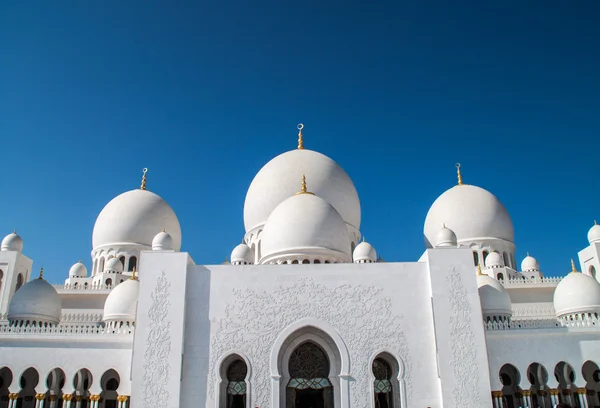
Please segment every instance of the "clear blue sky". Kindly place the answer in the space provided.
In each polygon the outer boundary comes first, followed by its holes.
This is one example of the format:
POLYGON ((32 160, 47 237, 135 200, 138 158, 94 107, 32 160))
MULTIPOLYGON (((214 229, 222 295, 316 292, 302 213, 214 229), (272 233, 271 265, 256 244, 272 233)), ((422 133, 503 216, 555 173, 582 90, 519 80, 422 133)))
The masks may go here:
POLYGON ((454 164, 461 161, 465 182, 489 189, 507 206, 515 225, 518 262, 528 251, 538 258, 546 275, 564 275, 578 251, 587 245, 586 235, 595 218, 600 219, 599 159, 600 135, 600 2, 531 1, 395 2, 302 1, 226 2, 63 1, 59 2, 1 2, 0 8, 0 128, 2 163, 0 214, 0 236, 17 229, 36 270, 43 264, 50 281, 63 281, 71 264, 82 258, 89 270, 92 229, 98 212, 116 195, 139 186, 141 169, 148 166, 148 188, 166 199, 177 212, 183 231, 183 250, 190 252, 197 263, 220 263, 243 236, 243 206, 246 190, 257 171, 271 158, 296 146, 296 123, 304 122, 306 147, 327 154, 343 166, 354 181, 361 199, 363 215, 362 231, 387 261, 416 261, 424 249, 422 227, 429 205, 456 182, 454 164))

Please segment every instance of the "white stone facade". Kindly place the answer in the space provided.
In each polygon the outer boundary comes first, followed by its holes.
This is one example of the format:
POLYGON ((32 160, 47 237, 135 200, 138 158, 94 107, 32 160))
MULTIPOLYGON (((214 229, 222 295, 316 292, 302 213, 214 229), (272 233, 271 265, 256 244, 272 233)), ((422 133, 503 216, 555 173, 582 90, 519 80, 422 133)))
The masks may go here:
POLYGON ((315 152, 299 149, 277 157, 257 177, 246 198, 246 241, 234 247, 232 262, 219 265, 196 264, 189 253, 179 251, 182 231, 172 209, 155 194, 146 192, 145 172, 141 190, 118 196, 97 222, 90 274, 82 264, 73 265, 64 284, 50 285, 32 271, 33 262, 23 254, 23 241, 15 232, 4 239, 0 253, 0 408, 136 408, 159 407, 261 408, 554 407, 592 408, 600 405, 600 301, 598 228, 589 231, 590 246, 578 254, 583 273, 573 270, 566 278, 545 278, 535 258, 527 257, 522 271, 517 270, 512 222, 507 210, 486 189, 463 187, 461 174, 457 185, 431 208, 425 228, 426 249, 418 261, 383 262, 369 243, 360 243, 360 202, 350 178, 333 160, 315 152), (307 173, 297 196, 280 186, 265 197, 271 183, 290 182, 307 173), (460 211, 474 207, 489 224, 481 225, 460 211), (104 221, 127 224, 112 231, 104 221), (311 194, 310 175, 316 179, 315 198, 311 194))

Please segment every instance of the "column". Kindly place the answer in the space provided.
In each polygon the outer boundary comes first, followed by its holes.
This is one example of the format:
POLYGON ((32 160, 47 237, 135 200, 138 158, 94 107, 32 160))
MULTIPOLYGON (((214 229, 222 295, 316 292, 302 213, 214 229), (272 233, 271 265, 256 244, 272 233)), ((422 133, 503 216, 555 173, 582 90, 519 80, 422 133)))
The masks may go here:
POLYGON ((8 408, 16 408, 16 402, 19 396, 19 394, 17 393, 11 393, 8 395, 9 401, 8 408))
POLYGON ((531 394, 530 390, 523 390, 522 393, 523 397, 524 405, 525 408, 531 408, 531 394))
POLYGON ((35 408, 44 408, 44 400, 46 396, 44 393, 37 393, 35 396, 36 401, 35 406, 35 408))
POLYGON ((72 404, 73 395, 71 394, 63 394, 62 398, 63 400, 63 408, 71 408, 72 404))
POLYGON ((80 395, 76 395, 75 398, 75 408, 81 408, 81 401, 83 397, 80 395))
POLYGON ((56 408, 57 404, 57 399, 58 399, 56 395, 50 395, 48 398, 49 403, 50 401, 49 408, 56 408))
POLYGON ((503 396, 501 391, 492 391, 492 395, 494 407, 497 408, 503 408, 502 399, 503 396))
POLYGON ((587 391, 586 388, 577 388, 577 395, 579 399, 580 403, 580 406, 583 408, 588 408, 587 396, 586 398, 587 391))
POLYGON ((558 397, 559 393, 558 389, 551 389, 549 390, 552 406, 554 407, 559 404, 559 399, 558 397))
POLYGON ((118 408, 126 408, 129 396, 125 395, 119 395, 117 398, 118 403, 118 408))
POLYGON ((90 395, 89 399, 90 401, 90 408, 98 408, 100 397, 99 393, 94 395, 90 395))

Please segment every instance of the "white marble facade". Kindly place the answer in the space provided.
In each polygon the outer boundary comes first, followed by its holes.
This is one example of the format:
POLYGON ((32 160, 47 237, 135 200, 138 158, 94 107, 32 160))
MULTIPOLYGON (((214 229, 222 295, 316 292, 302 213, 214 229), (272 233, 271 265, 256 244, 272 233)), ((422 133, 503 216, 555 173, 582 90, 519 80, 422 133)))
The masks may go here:
POLYGON ((15 232, 3 239, 0 254, 0 408, 126 408, 168 407, 263 408, 538 407, 600 407, 600 276, 600 226, 594 225, 587 234, 590 246, 579 252, 580 273, 574 261, 566 278, 545 278, 536 259, 528 255, 518 267, 515 258, 514 229, 508 211, 489 191, 463 183, 459 168, 458 182, 433 203, 424 223, 425 247, 421 259, 403 262, 384 262, 360 234, 360 201, 350 177, 331 158, 304 148, 303 134, 299 133, 298 148, 274 158, 259 171, 248 191, 244 211, 246 234, 243 243, 233 248, 230 261, 217 265, 196 264, 189 253, 180 251, 183 236, 175 212, 160 196, 147 190, 145 171, 141 188, 121 194, 105 207, 94 226, 90 274, 82 261, 73 265, 63 285, 50 285, 25 254, 22 238, 15 232))

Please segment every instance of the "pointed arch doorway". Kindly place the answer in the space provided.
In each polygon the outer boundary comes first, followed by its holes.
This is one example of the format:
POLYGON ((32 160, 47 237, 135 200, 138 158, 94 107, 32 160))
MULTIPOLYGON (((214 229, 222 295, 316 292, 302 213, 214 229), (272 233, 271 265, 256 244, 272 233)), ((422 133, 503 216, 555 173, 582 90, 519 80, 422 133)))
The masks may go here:
POLYGON ((326 352, 318 345, 311 341, 306 341, 295 348, 290 355, 288 364, 290 379, 286 388, 286 408, 334 408, 334 391, 333 386, 329 378, 330 370, 330 364, 326 352))

